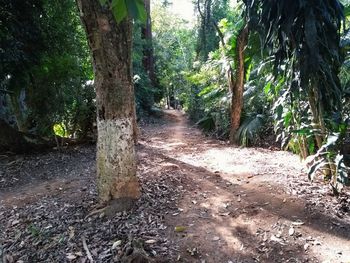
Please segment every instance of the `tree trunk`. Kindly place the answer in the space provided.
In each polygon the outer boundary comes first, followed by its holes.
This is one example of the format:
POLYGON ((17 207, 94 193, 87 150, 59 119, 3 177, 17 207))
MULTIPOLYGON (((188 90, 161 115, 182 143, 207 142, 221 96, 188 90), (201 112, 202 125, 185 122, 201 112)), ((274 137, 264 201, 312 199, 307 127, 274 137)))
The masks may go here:
POLYGON ((235 82, 233 79, 229 80, 229 85, 231 89, 232 94, 231 107, 231 120, 230 135, 229 140, 230 138, 230 143, 234 143, 235 139, 236 133, 240 125, 241 114, 243 106, 244 79, 245 78, 244 57, 244 50, 247 45, 249 30, 247 25, 239 31, 241 32, 237 35, 236 48, 236 71, 235 82))
POLYGON ((142 29, 142 38, 147 41, 145 47, 144 45, 143 56, 143 66, 149 77, 154 88, 155 87, 157 86, 156 79, 154 64, 153 46, 152 41, 152 32, 151 17, 151 13, 150 0, 144 0, 145 7, 147 14, 147 20, 145 25, 142 29))
POLYGON ((102 7, 98 0, 77 0, 78 5, 80 12, 81 19, 86 31, 89 45, 92 55, 95 79, 94 83, 96 91, 98 140, 97 141, 97 184, 100 201, 106 201, 115 200, 122 202, 126 200, 136 200, 140 195, 139 183, 136 174, 136 168, 134 142, 135 130, 135 113, 134 90, 132 79, 131 53, 132 45, 132 24, 130 19, 125 19, 119 23, 116 22, 110 9, 106 7, 102 7))
POLYGON ((317 145, 318 149, 322 147, 324 138, 322 134, 324 134, 320 124, 320 118, 323 118, 323 116, 320 116, 320 112, 318 110, 318 105, 319 97, 317 91, 317 89, 314 84, 310 87, 309 93, 309 97, 308 95, 310 108, 312 114, 313 120, 313 127, 316 131, 315 138, 317 145))

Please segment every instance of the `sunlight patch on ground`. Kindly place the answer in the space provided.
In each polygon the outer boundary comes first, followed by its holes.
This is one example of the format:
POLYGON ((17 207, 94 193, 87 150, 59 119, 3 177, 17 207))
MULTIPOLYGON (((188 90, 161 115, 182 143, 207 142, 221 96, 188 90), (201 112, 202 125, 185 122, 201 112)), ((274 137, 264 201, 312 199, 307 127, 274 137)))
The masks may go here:
POLYGON ((278 175, 283 176, 288 170, 295 170, 295 172, 300 172, 301 163, 298 157, 290 153, 281 151, 279 152, 272 152, 262 149, 243 148, 223 147, 216 148, 211 148, 195 154, 186 154, 178 156, 177 159, 186 163, 196 166, 205 168, 212 172, 217 172, 234 175, 235 176, 242 176, 246 177, 258 175, 265 175, 272 174, 276 176, 274 171, 278 170, 278 175), (271 154, 273 154, 275 158, 271 159, 271 154), (262 163, 266 164, 263 168, 261 165, 262 163))

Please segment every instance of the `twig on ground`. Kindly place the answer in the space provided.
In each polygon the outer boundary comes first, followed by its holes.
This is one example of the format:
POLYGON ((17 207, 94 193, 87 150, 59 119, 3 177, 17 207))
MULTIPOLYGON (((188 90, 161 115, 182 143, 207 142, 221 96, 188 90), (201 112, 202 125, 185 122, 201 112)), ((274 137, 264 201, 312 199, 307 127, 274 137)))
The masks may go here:
POLYGON ((91 212, 83 219, 85 220, 90 217, 96 214, 101 212, 102 213, 106 208, 106 207, 99 209, 98 209, 91 212))
POLYGON ((91 263, 94 262, 94 261, 90 252, 87 245, 85 237, 83 235, 82 240, 84 249, 86 252, 87 256, 91 263))

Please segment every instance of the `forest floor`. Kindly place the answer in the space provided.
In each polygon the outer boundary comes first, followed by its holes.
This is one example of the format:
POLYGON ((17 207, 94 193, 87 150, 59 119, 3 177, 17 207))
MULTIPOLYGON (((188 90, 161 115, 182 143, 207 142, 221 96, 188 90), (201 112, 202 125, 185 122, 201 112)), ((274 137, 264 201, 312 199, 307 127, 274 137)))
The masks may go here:
POLYGON ((107 215, 98 203, 95 182, 95 146, 82 146, 35 155, 0 155, 0 263, 27 262, 134 262, 131 256, 138 251, 138 244, 143 242, 143 249, 154 262, 240 263, 245 262, 350 262, 350 200, 348 191, 339 197, 332 196, 328 186, 320 182, 312 183, 307 180, 305 168, 297 156, 290 153, 260 148, 249 148, 233 147, 224 142, 206 137, 196 128, 190 125, 183 114, 178 111, 165 111, 163 119, 156 119, 143 126, 140 142, 137 147, 138 159, 138 174, 142 188, 142 197, 131 212, 107 215))

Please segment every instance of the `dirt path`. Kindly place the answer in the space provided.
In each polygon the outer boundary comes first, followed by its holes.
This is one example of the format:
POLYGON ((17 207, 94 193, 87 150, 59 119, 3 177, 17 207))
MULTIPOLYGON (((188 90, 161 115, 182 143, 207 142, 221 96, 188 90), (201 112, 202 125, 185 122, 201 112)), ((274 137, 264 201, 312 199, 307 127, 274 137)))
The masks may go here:
POLYGON ((121 213, 109 218, 100 212, 94 180, 95 173, 94 146, 73 149, 63 152, 54 152, 37 156, 0 157, 0 263, 17 262, 89 262, 82 237, 86 239, 87 245, 95 262, 131 262, 126 255, 136 239, 144 242, 144 250, 158 262, 206 262, 221 263, 238 262, 321 262, 350 263, 350 224, 349 201, 346 196, 337 199, 329 195, 327 186, 320 184, 312 184, 306 180, 304 168, 297 157, 289 153, 262 149, 232 147, 225 143, 207 138, 197 129, 189 125, 185 117, 178 111, 166 111, 164 118, 144 127, 138 150, 138 174, 141 182, 143 195, 134 210, 130 214, 121 213))
POLYGON ((182 179, 177 187, 181 190, 181 196, 177 204, 178 212, 166 215, 170 238, 177 249, 179 261, 188 262, 350 262, 350 231, 349 216, 346 220, 331 215, 320 198, 324 198, 323 202, 330 202, 333 206, 335 201, 322 195, 328 188, 320 186, 311 186, 305 179, 305 173, 298 157, 286 152, 274 152, 263 149, 242 148, 234 147, 204 137, 197 129, 189 127, 183 115, 176 111, 168 111, 168 117, 172 121, 172 125, 167 124, 160 127, 149 127, 146 131, 146 139, 141 143, 153 153, 163 159, 162 166, 171 167, 172 172, 180 173, 182 179), (178 226, 184 227, 184 232, 173 231, 178 226))

